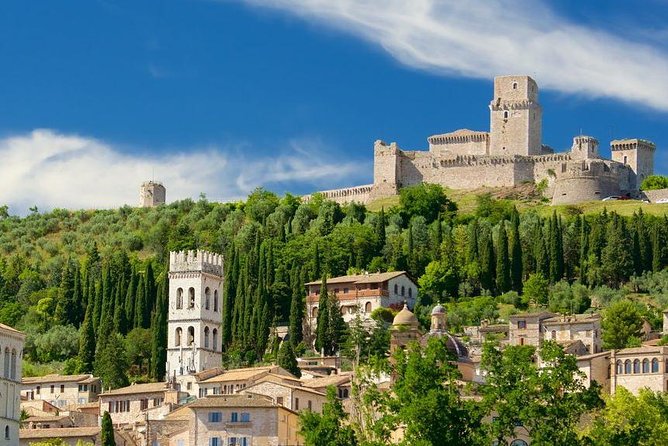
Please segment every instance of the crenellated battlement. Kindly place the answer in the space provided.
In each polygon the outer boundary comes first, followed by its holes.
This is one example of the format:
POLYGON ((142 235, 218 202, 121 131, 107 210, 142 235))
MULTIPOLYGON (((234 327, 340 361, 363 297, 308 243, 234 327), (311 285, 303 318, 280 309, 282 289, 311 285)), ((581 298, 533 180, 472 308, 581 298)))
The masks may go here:
POLYGON ((223 277, 223 255, 200 250, 190 250, 188 251, 170 252, 170 272, 204 272, 223 277))

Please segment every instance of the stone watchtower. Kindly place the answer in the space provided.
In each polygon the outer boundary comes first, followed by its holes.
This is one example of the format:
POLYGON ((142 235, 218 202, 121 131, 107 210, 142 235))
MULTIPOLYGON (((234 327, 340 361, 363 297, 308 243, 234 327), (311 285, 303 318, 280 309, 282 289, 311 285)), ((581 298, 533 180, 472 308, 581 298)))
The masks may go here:
POLYGON ((536 83, 530 76, 502 76, 494 78, 494 97, 490 104, 490 155, 498 156, 511 155, 541 155, 542 149, 541 137, 542 133, 542 109, 538 102, 538 88, 536 83))
POLYGON ((223 269, 223 255, 199 251, 170 252, 168 329, 167 364, 167 375, 170 379, 222 365, 221 339, 223 269))
POLYGON ((629 185, 632 190, 639 190, 643 180, 654 173, 654 153, 656 149, 655 144, 649 141, 641 139, 623 139, 621 140, 615 140, 611 142, 611 147, 612 159, 629 167, 633 172, 633 177, 629 181, 629 185))
POLYGON ((166 203, 166 190, 162 183, 151 181, 142 182, 140 189, 140 207, 154 207, 166 203))

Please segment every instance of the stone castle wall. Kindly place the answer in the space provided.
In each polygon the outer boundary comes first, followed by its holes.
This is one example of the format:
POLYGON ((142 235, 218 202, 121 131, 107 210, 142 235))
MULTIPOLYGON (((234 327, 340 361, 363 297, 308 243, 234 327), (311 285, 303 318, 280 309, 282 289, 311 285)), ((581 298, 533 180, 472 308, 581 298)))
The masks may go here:
MULTIPOLYGON (((317 192, 327 199, 341 204, 353 202, 363 204, 369 203, 373 187, 373 184, 365 185, 338 189, 328 190, 317 192)), ((312 195, 306 195, 301 197, 303 202, 308 202, 312 199, 312 195)))

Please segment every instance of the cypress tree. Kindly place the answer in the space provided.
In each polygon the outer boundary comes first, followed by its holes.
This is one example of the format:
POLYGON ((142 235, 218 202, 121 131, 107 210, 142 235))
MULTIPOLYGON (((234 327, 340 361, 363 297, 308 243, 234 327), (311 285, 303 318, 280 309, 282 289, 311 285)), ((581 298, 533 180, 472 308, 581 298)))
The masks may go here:
POLYGON ((80 372, 85 373, 92 373, 95 356, 96 343, 94 327, 93 326, 93 305, 92 301, 87 307, 84 319, 82 324, 80 337, 78 358, 81 368, 80 372))
POLYGON ((330 345, 325 346, 325 354, 330 356, 335 354, 340 351, 344 343, 344 336, 346 329, 346 325, 343 318, 338 301, 335 296, 331 296, 328 298, 329 304, 328 314, 329 320, 327 328, 328 332, 327 337, 330 345))
MULTIPOLYGON (((165 368, 166 360, 167 334, 167 312, 168 290, 168 274, 163 274, 163 280, 161 280, 157 293, 156 308, 153 313, 151 326, 152 330, 151 359, 151 378, 157 381, 164 380, 166 371, 165 368)), ((214 346, 215 350, 219 346, 214 346)))
POLYGON ((290 343, 295 347, 303 340, 303 329, 304 305, 304 299, 301 293, 293 290, 289 318, 289 328, 288 330, 290 343))
POLYGON ((588 272, 589 243, 589 236, 590 228, 587 222, 586 218, 583 217, 581 222, 580 249, 580 263, 579 274, 581 282, 586 285, 588 282, 587 278, 588 272))
POLYGON ((281 343, 277 357, 277 364, 284 369, 288 371, 297 377, 301 377, 301 370, 299 369, 295 353, 291 342, 285 342, 285 341, 281 343))
POLYGON ((100 437, 100 442, 101 446, 116 446, 114 435, 113 423, 109 414, 106 410, 102 418, 100 437))
POLYGON ((492 236, 490 231, 482 231, 479 238, 480 244, 480 249, 479 254, 481 270, 481 276, 480 280, 482 288, 492 293, 495 293, 495 278, 496 274, 495 267, 496 266, 492 236))
POLYGON ((383 206, 374 222, 374 232, 376 236, 377 242, 377 247, 376 251, 380 251, 385 246, 386 240, 386 229, 387 221, 384 209, 383 206))
POLYGON ((658 221, 653 225, 651 239, 652 243, 652 272, 660 272, 663 268, 662 254, 663 248, 663 240, 661 227, 658 221))
POLYGON ((497 246, 496 261, 496 287, 499 294, 507 292, 511 289, 510 264, 508 249, 508 239, 504 220, 500 221, 497 246))
POLYGON ((80 264, 76 263, 74 273, 74 284, 73 297, 74 307, 72 311, 73 313, 72 319, 73 319, 75 327, 80 327, 85 313, 85 304, 83 301, 83 297, 81 275, 79 265, 80 264))
POLYGON ((327 287, 326 276, 323 276, 320 290, 320 294, 318 306, 316 336, 315 346, 318 352, 322 352, 326 350, 331 343, 328 337, 330 333, 329 326, 329 307, 330 309, 327 287))
POLYGON ((125 303, 124 307, 125 315, 125 319, 127 331, 134 327, 135 315, 135 299, 138 282, 138 278, 134 269, 131 272, 127 289, 125 297, 125 303))
POLYGON ((133 320, 133 328, 147 328, 144 322, 144 315, 146 311, 147 304, 146 299, 146 290, 144 277, 140 274, 137 286, 137 293, 135 299, 135 312, 133 320))
POLYGON ((512 230, 512 237, 510 241, 511 271, 511 277, 512 289, 519 293, 522 293, 523 264, 521 242, 519 230, 519 213, 516 208, 514 208, 511 220, 512 230))
POLYGON ((65 264, 62 273, 58 296, 58 301, 54 317, 59 325, 63 325, 76 324, 75 316, 77 311, 76 304, 74 300, 74 285, 73 268, 69 259, 65 264))
POLYGON ((122 292, 123 286, 116 287, 113 322, 114 330, 119 333, 124 334, 128 333, 127 326, 125 316, 125 311, 122 292))
POLYGON ((469 226, 469 240, 467 254, 467 263, 471 263, 478 260, 479 256, 479 247, 478 234, 479 230, 478 223, 477 219, 474 219, 469 226))
POLYGON ((318 242, 316 241, 314 248, 313 266, 312 270, 315 277, 319 277, 321 274, 321 262, 318 242))
POLYGON ((146 328, 150 328, 151 313, 155 306, 157 289, 152 261, 148 261, 146 266, 144 286, 145 288, 145 306, 142 315, 142 327, 146 328))
POLYGON ((236 286, 239 279, 238 274, 239 263, 238 262, 238 254, 233 242, 228 249, 228 266, 225 270, 225 277, 223 293, 221 338, 223 349, 226 349, 230 344, 232 340, 233 326, 233 314, 236 291, 236 286))

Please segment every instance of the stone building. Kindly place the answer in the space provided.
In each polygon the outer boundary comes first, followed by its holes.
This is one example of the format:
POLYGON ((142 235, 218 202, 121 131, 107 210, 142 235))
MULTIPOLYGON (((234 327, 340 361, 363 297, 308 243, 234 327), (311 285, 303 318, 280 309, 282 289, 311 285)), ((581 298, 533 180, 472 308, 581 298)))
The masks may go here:
POLYGON ((223 259, 221 255, 199 250, 183 252, 170 252, 167 364, 166 368, 169 379, 179 382, 184 376, 220 366, 222 361, 221 325, 222 319, 223 259))
POLYGON ((103 393, 99 395, 99 417, 103 416, 108 411, 114 425, 133 425, 149 419, 157 419, 162 418, 184 401, 188 395, 173 388, 167 383, 153 383, 135 384, 103 393))
POLYGON ((545 193, 555 205, 602 199, 608 196, 619 195, 637 196, 640 182, 653 172, 654 143, 636 138, 611 141, 612 160, 602 158, 598 150, 598 141, 593 137, 582 135, 576 136, 569 151, 557 153, 550 147, 542 144, 542 108, 539 103, 539 87, 531 77, 523 75, 497 76, 494 80, 494 93, 489 105, 490 115, 490 132, 464 129, 428 137, 428 151, 410 151, 401 149, 396 143, 387 144, 379 140, 374 143, 374 169, 373 184, 321 192, 325 197, 340 203, 353 201, 364 203, 397 194, 400 188, 421 183, 432 183, 455 189, 474 189, 484 187, 509 187, 528 182, 534 183, 545 182, 545 193))
POLYGON ((97 401, 97 396, 102 391, 100 379, 89 374, 71 375, 50 374, 45 376, 23 378, 21 395, 28 400, 44 400, 61 409, 97 401))
POLYGON ((299 445, 303 443, 298 433, 298 417, 297 413, 273 401, 268 397, 248 393, 247 394, 210 396, 199 399, 173 412, 166 417, 165 422, 173 424, 183 423, 183 428, 171 432, 161 437, 157 429, 152 429, 157 434, 153 438, 154 444, 162 444, 172 446, 258 446, 299 445))
POLYGON ((646 345, 641 347, 624 349, 612 351, 610 357, 611 372, 610 381, 610 392, 614 394, 617 387, 622 386, 632 393, 637 394, 639 390, 646 387, 655 392, 668 392, 668 346, 650 346, 646 345))
POLYGON ((553 313, 544 311, 536 313, 521 313, 510 316, 509 329, 509 345, 531 345, 538 348, 544 337, 544 331, 542 328, 542 321, 557 316, 553 313))
POLYGON ((514 345, 530 345, 538 347, 543 340, 553 340, 564 346, 567 352, 578 355, 598 353, 602 351, 601 326, 601 317, 597 314, 558 315, 550 312, 543 311, 536 313, 524 313, 511 315, 509 326, 509 344, 514 345))
POLYGON ((22 365, 23 349, 26 336, 21 332, 4 324, 0 324, 0 354, 2 354, 2 372, 0 376, 0 427, 1 431, 0 438, 0 444, 7 445, 13 445, 18 444, 19 433, 22 365))
MULTIPOLYGON (((363 320, 368 320, 375 309, 382 307, 400 307, 404 301, 412 307, 417 297, 418 289, 416 284, 404 270, 395 272, 377 273, 369 273, 327 278, 327 292, 335 296, 338 301, 345 322, 352 322, 359 312, 363 320)), ((307 309, 309 316, 308 322, 312 328, 316 327, 318 307, 322 281, 314 281, 306 284, 307 290, 307 309)))
POLYGON ((142 183, 140 187, 140 207, 154 207, 166 203, 166 189, 162 183, 150 180, 142 183))
POLYGON ((297 379, 285 369, 275 365, 270 366, 264 366, 234 369, 231 369, 203 381, 199 385, 199 397, 204 397, 210 395, 217 395, 222 394, 224 395, 237 393, 243 390, 247 387, 269 375, 281 376, 285 379, 297 379))

